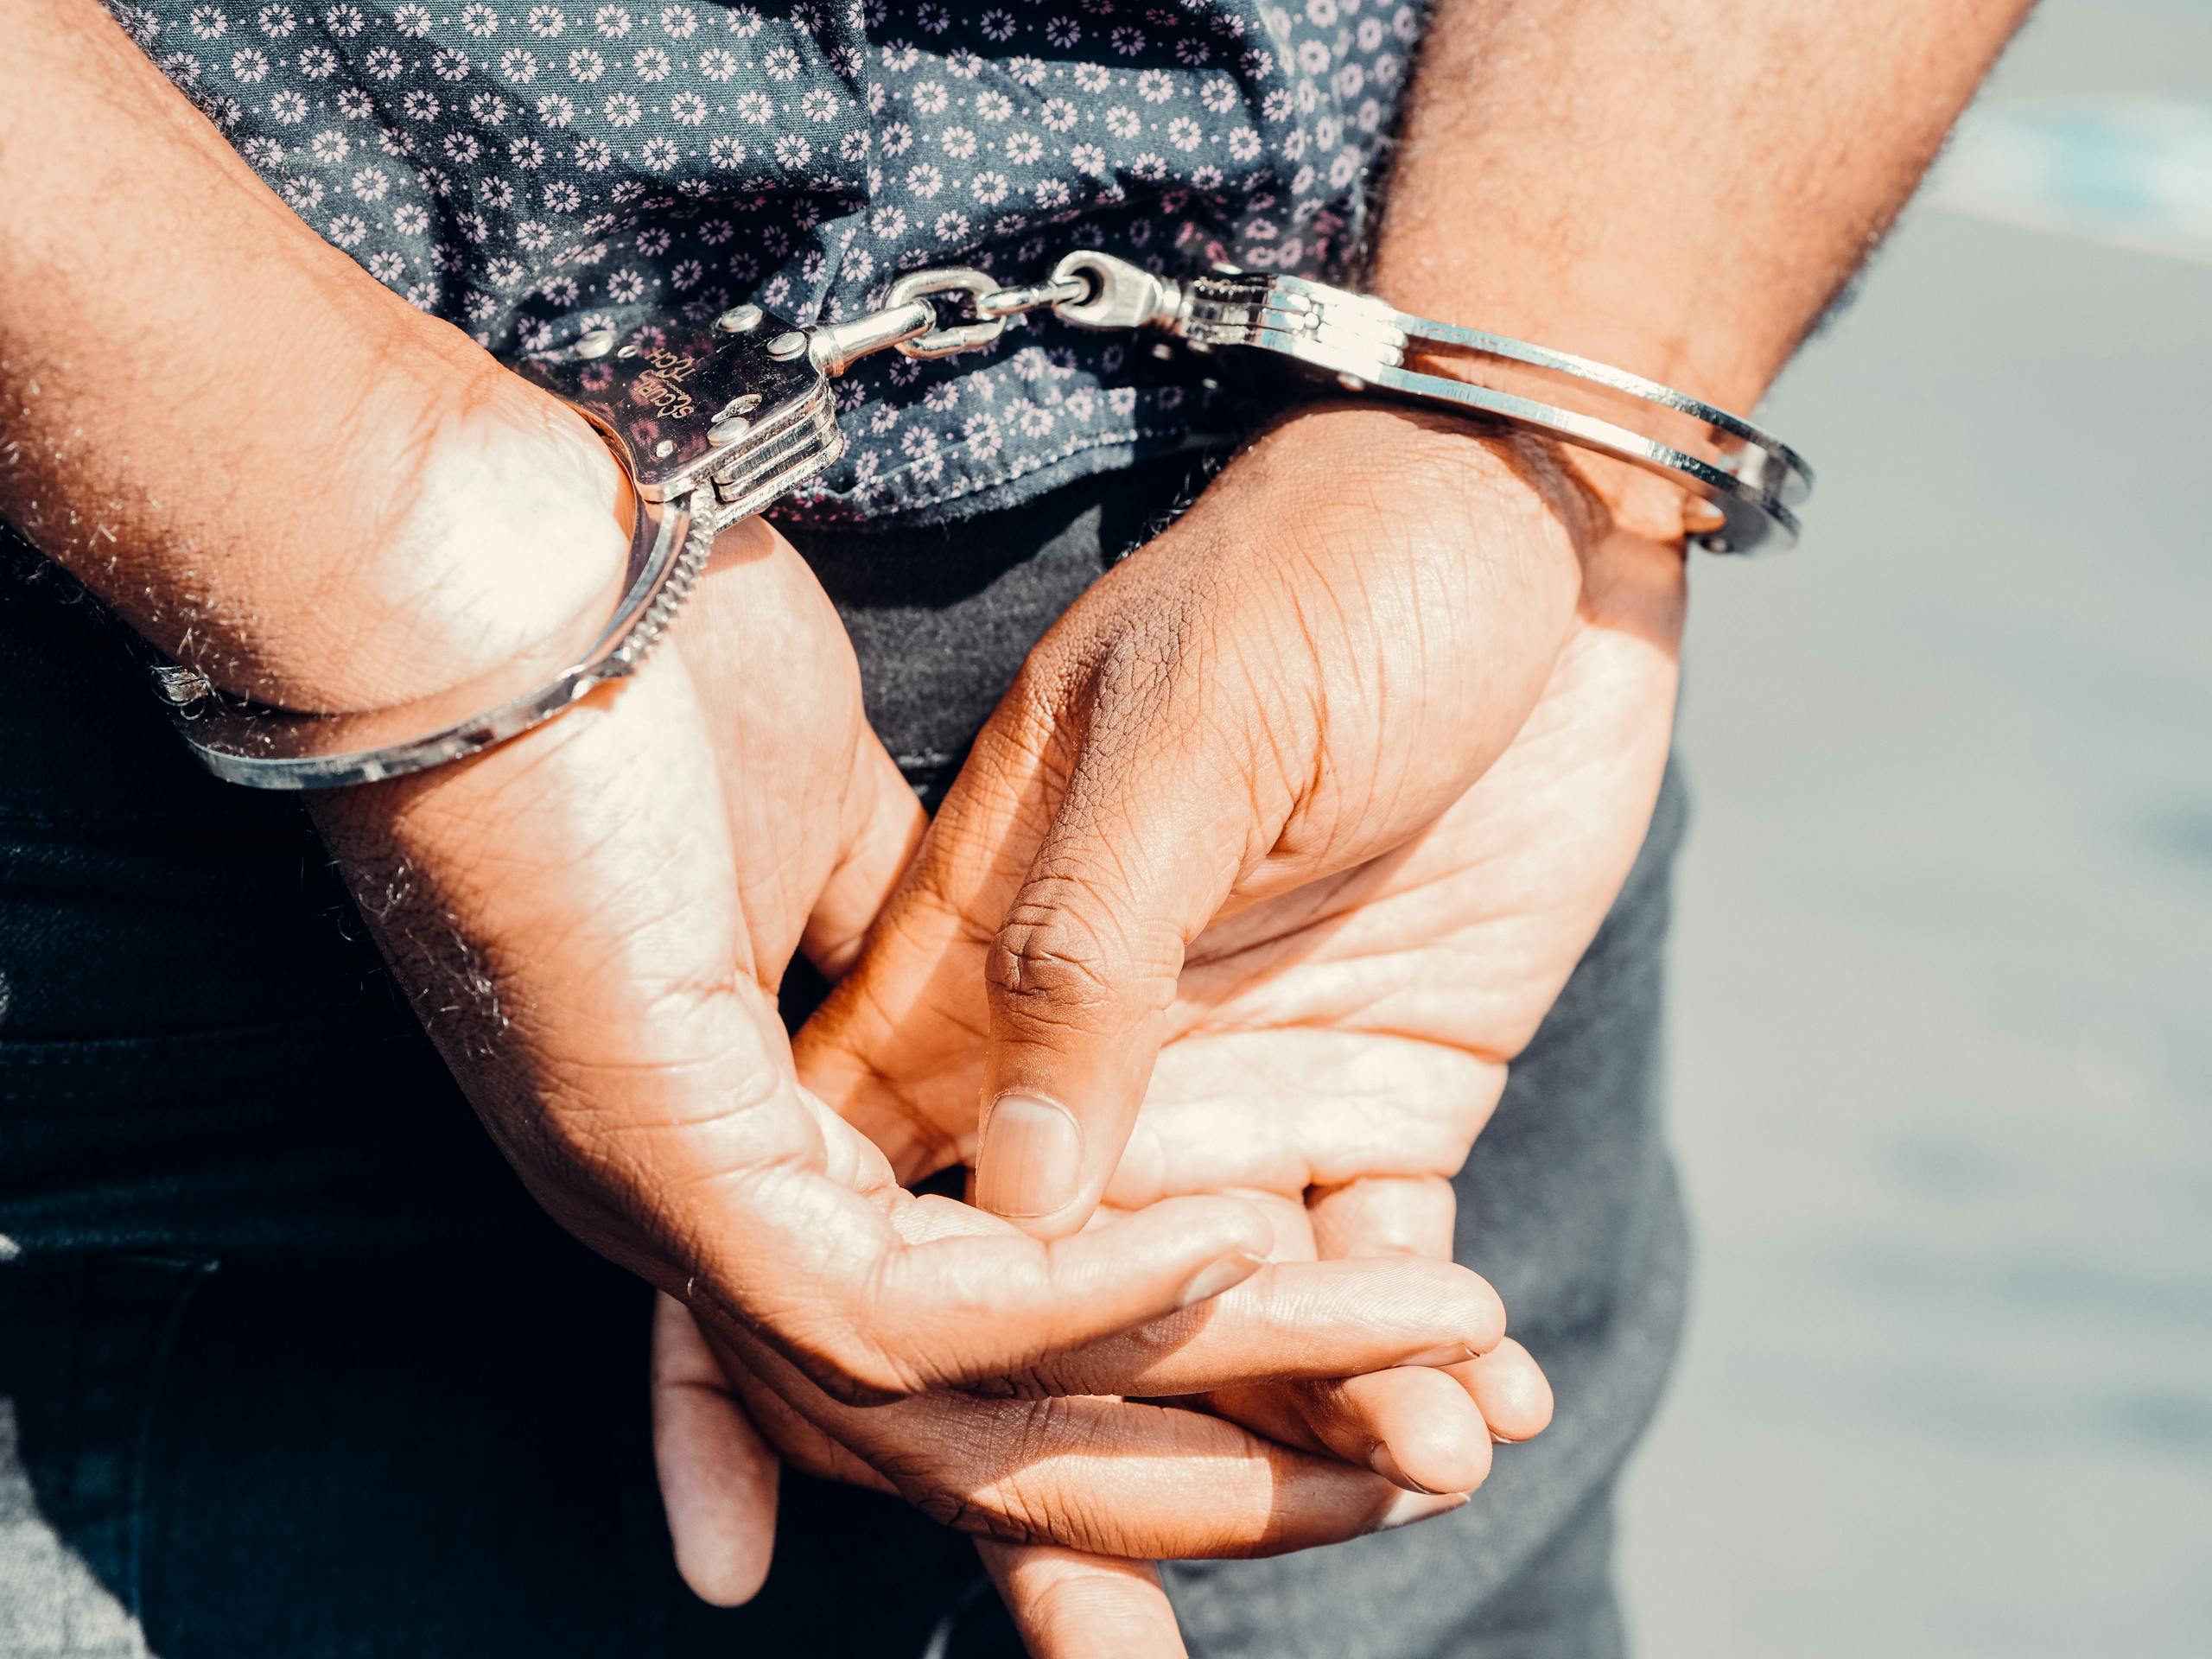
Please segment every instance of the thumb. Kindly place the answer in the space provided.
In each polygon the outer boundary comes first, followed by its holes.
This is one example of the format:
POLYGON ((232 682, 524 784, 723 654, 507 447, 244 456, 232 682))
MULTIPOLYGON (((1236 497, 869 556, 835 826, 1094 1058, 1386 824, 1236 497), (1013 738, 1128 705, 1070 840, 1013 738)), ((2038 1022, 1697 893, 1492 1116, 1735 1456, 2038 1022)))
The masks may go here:
POLYGON ((1096 745, 1078 761, 1057 812, 1000 927, 988 957, 988 1035, 975 1201, 1042 1237, 1077 1231, 1094 1211, 1118 1161, 1147 1087, 1187 946, 1225 901, 1245 863, 1253 810, 1237 787, 1181 787, 1171 768, 1149 762, 1141 772, 1125 745, 1116 759, 1102 765, 1096 745))

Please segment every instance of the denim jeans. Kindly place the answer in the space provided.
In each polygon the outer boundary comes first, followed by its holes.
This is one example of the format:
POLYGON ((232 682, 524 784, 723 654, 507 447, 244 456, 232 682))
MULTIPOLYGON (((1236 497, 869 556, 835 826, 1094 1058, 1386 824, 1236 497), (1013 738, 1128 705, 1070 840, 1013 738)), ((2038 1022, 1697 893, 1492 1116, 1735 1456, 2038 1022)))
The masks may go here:
MULTIPOLYGON (((377 1655, 991 1655, 1019 1650, 965 1544, 888 1499, 787 1476, 776 1567, 755 1605, 724 1612, 694 1602, 674 1575, 652 1485, 644 1387, 649 1295, 552 1227, 499 1160, 386 979, 295 801, 221 787, 195 772, 95 611, 27 563, 0 584, 0 1653, 25 1659, 377 1655)), ((1459 1255, 1492 1279, 1559 1392, 1556 1424, 1537 1444, 1506 1452, 1473 1504, 1446 1520, 1286 1560, 1173 1566, 1170 1589, 1198 1656, 1606 1656, 1622 1643, 1608 1573, 1611 1485, 1656 1400, 1679 1326, 1685 1251, 1681 1211, 1660 1135, 1656 1054, 1668 872, 1682 810, 1674 780, 1624 896, 1525 1058, 1460 1180, 1459 1255)), ((1033 640, 1192 486, 1188 467, 1169 461, 945 530, 809 534, 801 542, 852 632, 876 727, 926 800, 938 795, 1033 640)))

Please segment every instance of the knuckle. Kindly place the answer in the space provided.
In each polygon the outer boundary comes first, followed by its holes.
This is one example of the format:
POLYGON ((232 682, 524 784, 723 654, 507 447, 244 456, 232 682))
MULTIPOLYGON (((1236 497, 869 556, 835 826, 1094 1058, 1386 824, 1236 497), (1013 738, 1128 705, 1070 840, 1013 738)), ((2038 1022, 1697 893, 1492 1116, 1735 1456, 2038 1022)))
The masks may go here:
POLYGON ((1115 727, 1127 721, 1141 722, 1165 709, 1185 676, 1179 674, 1185 632, 1179 619, 1173 613, 1153 625, 1140 626, 1118 635, 1100 652, 1091 671, 1088 685, 1093 720, 1115 727))
POLYGON ((1026 896, 1016 904, 995 940, 987 963, 987 985, 1003 1001, 1016 1007, 1039 1005, 1072 1009, 1111 1007, 1118 1000, 1121 975, 1097 931, 1047 902, 1026 896))
POLYGON ((1180 940, 1163 926, 1153 938, 1135 939, 1131 926, 1119 923, 1120 897, 1098 879, 1071 870, 1033 878, 1011 908, 987 956, 986 982, 999 1010, 1052 1023, 1136 1018, 1168 1006, 1183 953, 1180 940))

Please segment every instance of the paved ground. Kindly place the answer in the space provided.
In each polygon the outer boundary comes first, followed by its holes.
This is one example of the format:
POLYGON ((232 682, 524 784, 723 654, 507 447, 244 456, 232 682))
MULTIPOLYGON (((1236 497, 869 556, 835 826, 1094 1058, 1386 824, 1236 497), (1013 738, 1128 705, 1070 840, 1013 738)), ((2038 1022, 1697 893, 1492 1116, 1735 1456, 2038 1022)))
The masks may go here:
MULTIPOLYGON (((2212 1655, 2212 243, 2195 259, 1992 221, 1942 188, 1895 238, 1855 308, 1805 356, 1770 409, 1822 472, 1806 548, 1764 563, 1699 567, 1684 732, 1697 812, 1685 874, 1674 1033, 1675 1128, 1701 1236, 1699 1293, 1687 1363, 1628 1491, 1624 1569, 1646 1656, 2060 1656, 2212 1655)), ((2061 94, 2212 101, 2212 5, 2053 0, 1986 100, 1995 123, 2061 94)))

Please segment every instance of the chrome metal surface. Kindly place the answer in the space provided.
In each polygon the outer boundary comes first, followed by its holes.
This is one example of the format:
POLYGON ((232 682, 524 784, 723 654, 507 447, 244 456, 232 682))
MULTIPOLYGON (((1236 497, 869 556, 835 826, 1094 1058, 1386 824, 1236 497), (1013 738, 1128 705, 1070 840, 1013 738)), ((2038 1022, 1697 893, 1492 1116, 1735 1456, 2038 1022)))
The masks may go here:
POLYGON ((1383 301, 1295 277, 1216 274, 1197 279, 1166 328, 1192 345, 1250 346, 1282 356, 1344 386, 1448 407, 1553 435, 1666 476, 1716 510, 1719 517, 1691 527, 1690 539, 1710 551, 1747 552, 1776 536, 1793 542, 1799 529, 1794 510, 1811 491, 1812 471, 1801 455, 1752 423, 1669 386, 1592 359, 1495 334, 1401 313, 1383 301), (1465 374, 1429 373, 1409 360, 1458 353, 1524 364, 1571 386, 1578 383, 1662 408, 1702 429, 1700 454, 1591 412, 1547 403, 1465 374))
POLYGON ((1094 284, 1087 278, 1077 276, 1058 280, 1050 279, 1018 287, 1001 289, 975 299, 974 308, 980 317, 1003 318, 1041 309, 1055 309, 1063 305, 1082 302, 1090 297, 1094 284))
POLYGON ((804 358, 782 358, 774 350, 781 336, 798 332, 764 313, 766 327, 734 334, 721 333, 709 322, 687 324, 662 321, 632 329, 613 359, 579 364, 557 357, 525 359, 517 372, 592 416, 614 435, 616 449, 640 493, 652 501, 671 500, 695 490, 729 460, 730 442, 715 438, 714 428, 737 403, 752 397, 755 427, 770 426, 784 410, 822 390, 823 374, 804 358))
POLYGON ((979 313, 980 321, 948 327, 935 326, 923 334, 896 342, 896 349, 906 356, 926 359, 950 356, 994 344, 1005 330, 1005 316, 981 316, 981 301, 1001 291, 1001 284, 987 272, 969 266, 925 270, 907 274, 892 283, 886 295, 885 306, 887 310, 936 295, 966 294, 979 313))
POLYGON ((1054 313, 1060 320, 1087 329, 1122 330, 1172 327, 1184 303, 1183 286, 1110 254, 1087 249, 1066 255, 1052 268, 1052 279, 1056 282, 1081 280, 1090 285, 1088 297, 1055 305, 1054 313))
MULTIPOLYGON (((801 338, 804 352, 820 372, 832 377, 842 374, 858 359, 894 346, 904 349, 904 344, 936 328, 936 311, 925 300, 912 299, 887 306, 841 323, 819 325, 801 338)), ((772 353, 783 343, 772 342, 772 353)))
POLYGON ((166 702, 174 706, 187 705, 210 693, 213 689, 211 682, 198 671, 175 664, 158 664, 153 666, 152 672, 157 691, 166 702))
POLYGON ((760 326, 766 314, 757 305, 746 303, 727 309, 715 319, 716 332, 726 334, 736 334, 750 332, 760 326))

